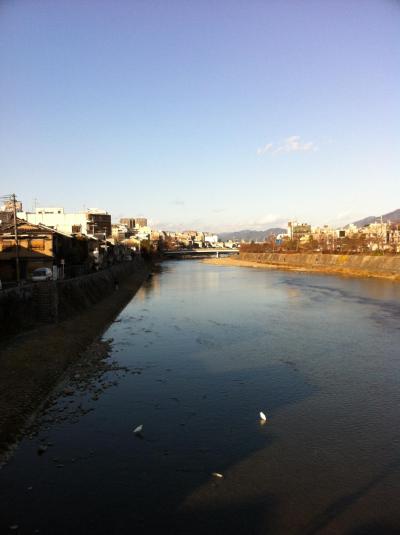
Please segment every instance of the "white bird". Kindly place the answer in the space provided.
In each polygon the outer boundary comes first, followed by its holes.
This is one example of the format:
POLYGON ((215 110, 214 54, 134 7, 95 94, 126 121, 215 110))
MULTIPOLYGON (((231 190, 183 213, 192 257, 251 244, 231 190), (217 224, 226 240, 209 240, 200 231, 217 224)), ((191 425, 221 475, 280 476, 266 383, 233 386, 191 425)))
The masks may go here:
POLYGON ((264 412, 261 411, 259 414, 260 415, 260 419, 263 421, 266 421, 267 419, 267 418, 264 412))
POLYGON ((143 425, 142 424, 138 426, 133 430, 134 435, 135 434, 141 434, 143 429, 143 425))

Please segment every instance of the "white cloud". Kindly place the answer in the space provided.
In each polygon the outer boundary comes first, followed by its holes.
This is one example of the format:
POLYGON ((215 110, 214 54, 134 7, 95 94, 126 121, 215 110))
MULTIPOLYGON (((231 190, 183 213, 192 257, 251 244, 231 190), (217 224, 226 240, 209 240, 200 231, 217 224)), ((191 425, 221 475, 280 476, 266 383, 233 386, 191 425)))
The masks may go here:
POLYGON ((218 225, 214 225, 218 232, 226 231, 251 230, 265 230, 269 228, 277 227, 281 227, 286 228, 287 224, 288 218, 284 216, 270 213, 272 214, 259 215, 261 216, 255 218, 249 219, 240 219, 233 223, 231 222, 222 222, 218 225))
POLYGON ((225 209, 227 208, 220 207, 222 208, 216 208, 211 211, 216 214, 221 213, 227 210, 225 209))
POLYGON ((286 216, 271 214, 265 214, 258 217, 241 219, 234 222, 230 219, 225 219, 213 222, 207 221, 202 218, 193 219, 182 222, 163 220, 163 221, 154 219, 149 221, 150 226, 155 229, 170 231, 177 231, 194 230, 219 233, 228 231, 251 230, 265 230, 269 228, 278 227, 286 228, 288 219, 286 216))
POLYGON ((301 152, 316 152, 318 149, 317 145, 312 141, 304 142, 301 141, 300 136, 290 136, 280 143, 276 143, 269 142, 263 147, 257 149, 257 155, 262 155, 267 153, 276 154, 280 153, 301 152))
POLYGON ((336 215, 336 220, 341 221, 347 219, 352 216, 352 215, 354 212, 350 210, 345 211, 341 212, 336 215))
POLYGON ((266 214, 261 216, 256 219, 250 220, 246 224, 252 227, 257 227, 267 225, 281 221, 281 217, 275 214, 266 214))
POLYGON ((260 155, 264 154, 271 151, 273 147, 273 144, 271 143, 269 143, 264 146, 265 147, 259 148, 257 150, 257 154, 260 155))

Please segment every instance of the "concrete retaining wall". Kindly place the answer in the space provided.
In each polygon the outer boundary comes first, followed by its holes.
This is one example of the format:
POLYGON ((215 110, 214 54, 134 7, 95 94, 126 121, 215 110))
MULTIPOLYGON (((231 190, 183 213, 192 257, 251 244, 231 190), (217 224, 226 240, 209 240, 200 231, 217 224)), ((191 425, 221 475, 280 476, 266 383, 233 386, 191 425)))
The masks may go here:
POLYGON ((57 282, 58 292, 58 319, 63 320, 75 313, 86 309, 115 291, 115 282, 121 280, 138 270, 143 269, 144 263, 143 258, 137 257, 132 261, 115 265, 108 269, 95 273, 57 282))
POLYGON ((374 276, 372 275, 400 276, 400 255, 396 256, 381 256, 349 255, 315 254, 296 253, 292 254, 276 253, 240 253, 240 259, 246 261, 281 266, 316 269, 323 271, 334 271, 346 273, 356 273, 374 276))
POLYGON ((31 284, 15 288, 0 291, 0 337, 7 337, 19 332, 30 329, 39 323, 51 323, 55 321, 67 319, 88 308, 115 291, 115 282, 120 281, 137 271, 143 273, 143 279, 147 273, 144 260, 140 257, 136 257, 133 261, 119 264, 98 272, 62 281, 53 281, 31 284))
POLYGON ((31 328, 35 322, 35 310, 33 298, 33 283, 19 288, 12 288, 0 291, 0 336, 7 336, 19 331, 24 327, 31 328))

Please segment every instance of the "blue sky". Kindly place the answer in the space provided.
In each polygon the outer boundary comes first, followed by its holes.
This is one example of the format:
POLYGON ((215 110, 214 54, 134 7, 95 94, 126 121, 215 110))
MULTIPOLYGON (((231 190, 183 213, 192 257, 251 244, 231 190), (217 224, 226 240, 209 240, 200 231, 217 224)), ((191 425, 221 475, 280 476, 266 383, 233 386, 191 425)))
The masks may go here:
POLYGON ((195 228, 218 231, 245 228, 269 228, 295 218, 315 224, 340 224, 368 215, 376 215, 400 208, 400 3, 394 0, 317 0, 167 1, 1 0, 0 11, 0 194, 15 192, 29 209, 36 197, 39 205, 58 205, 70 210, 102 206, 117 217, 147 215, 155 225, 164 228, 195 228))

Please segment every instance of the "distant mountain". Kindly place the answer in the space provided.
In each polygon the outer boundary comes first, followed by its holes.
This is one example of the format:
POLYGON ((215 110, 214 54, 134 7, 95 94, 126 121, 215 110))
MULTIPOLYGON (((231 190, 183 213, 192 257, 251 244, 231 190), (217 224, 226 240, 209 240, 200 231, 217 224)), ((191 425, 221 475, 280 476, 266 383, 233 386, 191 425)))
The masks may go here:
POLYGON ((261 231, 253 230, 244 230, 220 233, 218 234, 219 240, 224 241, 232 240, 233 241, 241 241, 243 240, 249 242, 253 241, 258 242, 264 241, 266 237, 270 236, 271 234, 278 235, 276 234, 286 233, 287 229, 283 228, 275 227, 277 228, 270 228, 266 230, 261 231))
POLYGON ((376 221, 380 221, 381 217, 382 217, 383 222, 389 221, 393 222, 400 221, 400 209, 398 209, 391 212, 384 214, 381 216, 369 216, 362 219, 354 222, 353 224, 357 226, 357 227, 361 227, 371 224, 369 223, 373 223, 376 221))

